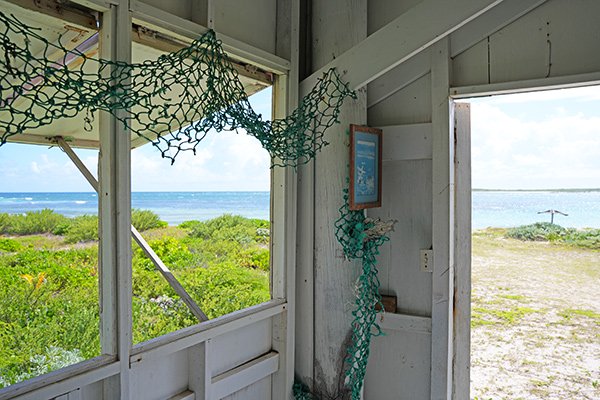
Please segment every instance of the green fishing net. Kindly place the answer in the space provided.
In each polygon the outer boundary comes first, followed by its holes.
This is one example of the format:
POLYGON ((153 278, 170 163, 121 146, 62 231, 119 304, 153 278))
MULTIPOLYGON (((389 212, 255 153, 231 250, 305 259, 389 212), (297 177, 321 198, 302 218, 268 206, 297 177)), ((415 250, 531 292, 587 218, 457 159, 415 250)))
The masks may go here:
POLYGON ((0 13, 0 146, 10 137, 49 124, 58 119, 72 117, 84 111, 86 117, 83 129, 90 130, 97 111, 108 111, 135 134, 146 139, 159 149, 162 156, 173 161, 181 151, 195 151, 208 132, 242 129, 259 140, 272 157, 274 165, 294 166, 307 162, 325 145, 324 131, 336 122, 344 99, 355 95, 332 69, 325 73, 292 114, 284 119, 265 121, 251 107, 237 72, 227 57, 213 31, 208 31, 189 46, 176 52, 164 55, 155 60, 129 64, 97 58, 89 51, 98 40, 98 33, 71 50, 61 39, 52 43, 43 36, 40 29, 25 25, 13 16, 0 13))
MULTIPOLYGON (((296 400, 308 400, 345 399, 360 400, 370 351, 370 345, 372 337, 382 335, 382 331, 377 323, 377 304, 383 309, 379 291, 380 283, 378 277, 377 262, 376 258, 379 253, 379 249, 382 244, 389 240, 387 233, 393 229, 394 221, 383 222, 379 220, 366 217, 363 211, 350 210, 348 189, 344 189, 343 197, 344 203, 339 210, 340 217, 335 224, 335 236, 342 247, 347 260, 359 260, 361 264, 361 273, 357 281, 356 290, 355 310, 352 312, 353 320, 351 327, 351 339, 346 349, 346 355, 344 369, 339 373, 345 375, 344 390, 333 393, 322 393, 323 389, 316 387, 311 388, 297 378, 292 391, 296 400)), ((321 378, 316 377, 316 382, 321 378)))
POLYGON ((344 203, 340 210, 341 217, 335 223, 335 236, 343 248, 344 253, 349 260, 361 260, 362 269, 356 287, 357 295, 355 303, 356 307, 352 314, 354 318, 352 324, 352 340, 347 350, 346 367, 347 386, 351 389, 351 399, 360 400, 370 350, 371 337, 383 334, 376 321, 377 315, 376 306, 383 308, 379 291, 380 283, 378 278, 377 263, 376 257, 379 253, 379 248, 385 241, 389 240, 384 231, 379 230, 377 225, 378 221, 365 217, 363 210, 358 211, 350 210, 348 201, 349 197, 347 188, 343 195, 344 203))

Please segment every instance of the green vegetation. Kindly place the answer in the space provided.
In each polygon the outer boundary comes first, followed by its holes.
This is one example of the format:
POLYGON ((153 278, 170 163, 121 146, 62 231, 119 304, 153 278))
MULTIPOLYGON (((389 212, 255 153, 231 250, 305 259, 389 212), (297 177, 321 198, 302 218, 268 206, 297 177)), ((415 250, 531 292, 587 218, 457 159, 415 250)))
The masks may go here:
MULTIPOLYGON (((42 224, 35 213, 18 216, 0 214, 0 223, 8 222, 10 237, 0 236, 0 388, 95 356, 100 355, 98 288, 97 216, 67 218, 47 210, 42 213, 53 218, 53 224, 42 224), (29 228, 17 231, 37 233, 17 236, 14 220, 29 228), (71 245, 78 242, 89 242, 84 245, 71 245)), ((208 316, 213 318, 269 300, 269 222, 228 215, 204 222, 192 221, 176 227, 167 227, 151 212, 136 210, 134 223, 141 230, 149 229, 144 234, 151 246, 208 316)), ((133 341, 139 343, 198 322, 140 249, 133 242, 133 341)))
POLYGON ((557 243, 561 243, 578 247, 594 249, 600 249, 600 229, 592 229, 590 228, 584 229, 564 228, 558 225, 549 223, 537 223, 529 225, 521 226, 514 228, 508 229, 506 233, 508 237, 526 241, 548 241, 557 243))
POLYGON ((507 324, 512 325, 518 323, 525 315, 537 312, 539 311, 528 307, 512 307, 504 309, 487 308, 483 306, 480 306, 472 308, 472 326, 499 324, 507 324))
POLYGON ((163 228, 168 225, 165 221, 161 221, 158 215, 153 212, 149 210, 142 210, 133 208, 131 212, 131 216, 132 224, 138 231, 144 231, 157 228, 163 228))
POLYGON ((53 233, 54 229, 68 222, 68 218, 49 209, 42 209, 44 210, 28 212, 24 215, 20 214, 14 214, 0 213, 0 234, 21 235, 27 235, 45 233, 53 233))
MULTIPOLYGON (((15 235, 52 234, 65 237, 65 243, 70 244, 80 242, 94 241, 98 239, 98 217, 94 215, 83 215, 72 218, 68 218, 49 209, 44 209, 40 211, 27 212, 25 215, 19 214, 14 214, 0 213, 0 234, 15 235)), ((132 209, 131 217, 133 225, 140 231, 166 227, 167 223, 160 220, 159 216, 151 211, 147 210, 132 209)))
POLYGON ((568 320, 572 319, 575 316, 587 317, 588 318, 594 320, 600 325, 600 313, 587 309, 576 309, 570 308, 566 309, 559 313, 559 315, 568 320))

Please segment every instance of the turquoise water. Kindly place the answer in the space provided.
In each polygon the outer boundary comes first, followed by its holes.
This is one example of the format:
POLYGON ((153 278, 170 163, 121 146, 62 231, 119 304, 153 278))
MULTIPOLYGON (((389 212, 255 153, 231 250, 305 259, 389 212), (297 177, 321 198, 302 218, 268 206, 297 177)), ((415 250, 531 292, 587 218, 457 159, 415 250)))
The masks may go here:
MULTIPOLYGON (((554 209, 567 213, 569 217, 555 216, 555 223, 570 227, 589 227, 600 228, 600 191, 586 192, 521 192, 473 191, 472 228, 477 229, 488 227, 507 227, 551 220, 549 214, 537 215, 538 211, 554 209)), ((170 224, 178 224, 187 220, 205 220, 227 213, 243 215, 243 217, 269 219, 269 192, 133 192, 132 197, 132 207, 152 210, 170 224)), ((0 212, 19 213, 49 208, 68 216, 97 213, 97 197, 95 193, 0 193, 0 212)))
MULTIPOLYGON (((251 218, 269 219, 269 212, 270 196, 269 192, 133 192, 132 197, 132 207, 150 210, 158 214, 162 219, 170 224, 175 225, 188 220, 207 220, 221 215, 225 213, 236 214, 251 218)), ((82 193, 0 193, 0 212, 21 213, 48 208, 67 216, 75 216, 85 214, 97 214, 98 203, 97 194, 89 192, 82 193)))
POLYGON ((529 192, 517 191, 511 192, 481 191, 474 191, 472 197, 472 223, 473 229, 477 229, 489 227, 509 227, 541 222, 550 222, 550 214, 538 214, 539 211, 554 209, 568 214, 568 216, 555 215, 554 222, 562 226, 580 228, 587 227, 600 228, 600 191, 580 192, 562 192, 542 191, 529 192))

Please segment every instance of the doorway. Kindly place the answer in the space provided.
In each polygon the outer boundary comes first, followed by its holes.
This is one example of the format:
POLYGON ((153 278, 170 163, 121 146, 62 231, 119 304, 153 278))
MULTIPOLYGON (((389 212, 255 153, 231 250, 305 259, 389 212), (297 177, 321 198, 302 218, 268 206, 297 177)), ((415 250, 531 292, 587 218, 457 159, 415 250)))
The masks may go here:
MULTIPOLYGON (((472 257, 470 275, 471 304, 470 327, 471 399, 497 399, 598 398, 600 394, 600 338, 597 333, 600 322, 600 302, 595 294, 600 290, 600 154, 600 127, 600 90, 596 87, 580 88, 469 99, 471 148, 462 150, 457 142, 457 161, 467 150, 473 173, 467 178, 460 176, 465 167, 457 167, 456 261, 458 278, 461 272, 460 265, 472 257), (467 202, 471 212, 472 226, 460 226, 466 220, 459 215, 467 202), (472 253, 460 255, 465 242, 472 240, 472 253), (471 202, 459 200, 466 186, 471 202)), ((462 121, 459 116, 456 120, 459 135, 462 121)), ((456 115, 465 104, 456 103, 456 115)), ((461 356, 460 347, 455 347, 457 357, 461 356)), ((455 336, 460 325, 455 325, 455 336)))

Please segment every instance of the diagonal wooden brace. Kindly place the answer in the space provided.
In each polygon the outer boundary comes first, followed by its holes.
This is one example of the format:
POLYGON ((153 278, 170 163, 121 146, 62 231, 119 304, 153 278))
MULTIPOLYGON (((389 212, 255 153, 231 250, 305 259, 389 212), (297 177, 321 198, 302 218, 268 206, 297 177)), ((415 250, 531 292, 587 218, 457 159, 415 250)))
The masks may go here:
MULTIPOLYGON (((201 321, 207 321, 208 318, 179 282, 146 241, 132 224, 131 229, 132 237, 150 259, 169 284, 180 297, 195 317, 201 321)), ((88 169, 68 144, 62 137, 56 137, 51 139, 64 151, 98 194, 98 181, 88 169)))

